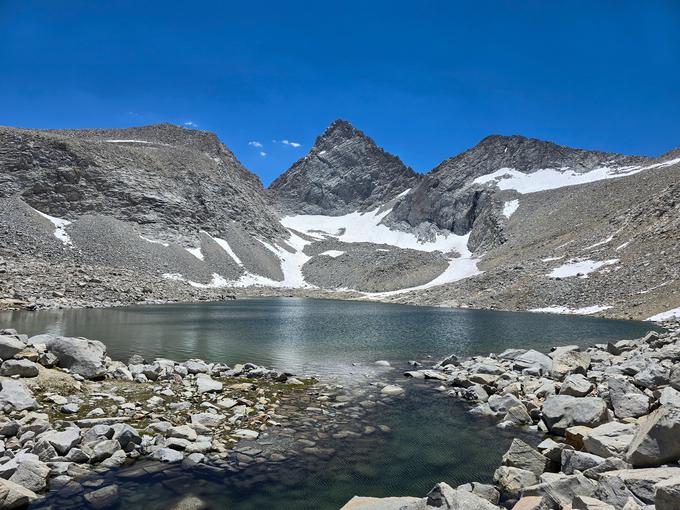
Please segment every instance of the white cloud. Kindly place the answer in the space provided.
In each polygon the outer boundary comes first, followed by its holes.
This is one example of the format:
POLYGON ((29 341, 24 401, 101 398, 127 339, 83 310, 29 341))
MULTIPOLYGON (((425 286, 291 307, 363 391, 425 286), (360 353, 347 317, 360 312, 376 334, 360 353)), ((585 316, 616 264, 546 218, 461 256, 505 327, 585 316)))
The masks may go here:
POLYGON ((194 128, 198 127, 198 125, 192 121, 190 120, 185 122, 184 121, 184 126, 192 128, 194 128))
POLYGON ((263 147, 262 143, 258 141, 252 141, 248 142, 248 145, 254 147, 259 148, 263 147))
POLYGON ((296 142, 292 142, 288 140, 285 139, 281 141, 282 144, 291 146, 292 147, 297 148, 301 146, 301 144, 296 142))
POLYGON ((263 157, 264 157, 268 154, 266 152, 262 151, 260 151, 260 155, 263 157))

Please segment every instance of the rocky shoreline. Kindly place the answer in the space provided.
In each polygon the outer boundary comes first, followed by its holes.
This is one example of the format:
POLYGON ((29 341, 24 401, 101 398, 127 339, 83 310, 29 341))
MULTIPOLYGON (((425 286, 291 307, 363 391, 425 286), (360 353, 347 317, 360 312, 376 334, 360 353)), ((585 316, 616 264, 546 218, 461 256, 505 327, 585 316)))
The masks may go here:
POLYGON ((429 368, 405 372, 406 377, 430 380, 452 396, 472 403, 471 413, 498 417, 498 427, 529 427, 544 435, 544 440, 535 448, 516 438, 495 473, 493 485, 472 482, 453 488, 442 481, 425 497, 382 498, 354 497, 343 509, 419 510, 438 508, 466 510, 510 508, 514 510, 654 510, 677 510, 680 506, 680 353, 680 322, 668 322, 664 333, 652 331, 642 338, 597 345, 583 350, 576 346, 557 347, 548 355, 533 350, 511 349, 498 354, 461 361, 454 355, 429 368))
MULTIPOLYGON (((193 359, 181 363, 165 359, 147 361, 135 354, 128 363, 110 360, 101 341, 41 334, 30 338, 8 329, 0 331, 0 394, 0 508, 22 508, 30 504, 39 507, 49 489, 49 508, 108 508, 117 504, 126 488, 104 481, 107 472, 123 469, 123 477, 161 476, 191 470, 213 476, 233 476, 234 483, 248 484, 247 469, 258 465, 285 464, 290 477, 305 476, 293 462, 322 463, 335 453, 322 439, 350 440, 358 436, 374 437, 389 433, 389 427, 379 424, 363 426, 363 433, 348 432, 348 428, 362 423, 362 415, 374 402, 358 399, 367 390, 346 388, 247 363, 233 366, 193 359), (135 465, 138 460, 154 461, 135 465)), ((206 508, 198 498, 177 502, 177 508, 206 508)))

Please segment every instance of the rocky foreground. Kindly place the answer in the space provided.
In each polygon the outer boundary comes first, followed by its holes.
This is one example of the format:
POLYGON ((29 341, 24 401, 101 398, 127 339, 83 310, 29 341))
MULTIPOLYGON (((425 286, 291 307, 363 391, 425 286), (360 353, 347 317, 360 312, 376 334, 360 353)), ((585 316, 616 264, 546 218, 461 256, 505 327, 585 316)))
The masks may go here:
POLYGON ((355 497, 344 506, 343 510, 423 510, 433 508, 465 510, 489 510, 503 508, 518 510, 654 510, 680 510, 680 323, 673 323, 665 333, 650 332, 643 338, 596 345, 582 351, 578 346, 558 347, 548 355, 532 350, 511 349, 499 354, 462 361, 452 356, 431 368, 405 372, 407 377, 433 380, 452 396, 474 402, 473 413, 499 417, 499 427, 532 427, 547 437, 535 448, 519 439, 514 440, 495 473, 493 485, 471 482, 455 488, 441 482, 425 497, 373 498, 355 497))
POLYGON ((101 341, 41 334, 30 338, 13 330, 0 330, 0 339, 0 435, 0 509, 21 508, 40 499, 45 490, 56 491, 74 507, 106 508, 119 502, 118 486, 114 485, 99 487, 80 483, 83 477, 126 465, 141 457, 191 468, 200 464, 233 472, 252 462, 281 461, 285 455, 274 449, 266 452, 240 445, 255 440, 271 427, 288 424, 286 399, 310 406, 305 391, 312 381, 298 379, 288 374, 249 364, 229 367, 223 364, 192 360, 180 363, 164 359, 147 362, 135 354, 128 364, 110 360, 101 341))

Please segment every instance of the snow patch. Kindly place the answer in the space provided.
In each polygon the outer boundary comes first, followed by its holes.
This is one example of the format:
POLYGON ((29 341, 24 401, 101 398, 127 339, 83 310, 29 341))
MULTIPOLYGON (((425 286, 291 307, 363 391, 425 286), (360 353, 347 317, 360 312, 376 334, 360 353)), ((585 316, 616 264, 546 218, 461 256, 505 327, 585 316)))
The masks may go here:
POLYGON ((614 236, 614 233, 607 238, 598 242, 595 243, 585 248, 585 250, 589 250, 593 248, 601 246, 609 243, 613 240, 614 236))
POLYGON ((503 214, 506 218, 510 218, 514 212, 518 209, 519 205, 519 201, 520 200, 516 199, 514 200, 506 201, 504 204, 503 210, 503 214))
POLYGON ((205 284, 186 279, 181 274, 177 273, 165 273, 160 276, 165 279, 184 282, 194 287, 199 288, 205 289, 210 288, 221 288, 231 286, 227 280, 217 273, 213 273, 211 281, 209 283, 205 284))
POLYGON ((615 264, 620 260, 618 259, 609 259, 611 260, 599 261, 587 260, 575 261, 571 261, 558 267, 553 269, 547 276, 554 278, 566 278, 580 275, 581 278, 587 278, 587 275, 595 271, 599 268, 615 264))
POLYGON ((169 247, 169 243, 157 240, 153 240, 144 236, 140 235, 138 236, 144 241, 155 244, 159 244, 165 247, 169 247))
POLYGON ((606 305, 595 305, 593 306, 585 307, 574 309, 562 306, 553 306, 541 308, 529 309, 530 312, 542 313, 565 314, 584 315, 588 315, 603 311, 613 307, 606 305))
POLYGON ((564 255, 556 257, 549 257, 541 259, 542 262, 547 262, 560 260, 564 258, 564 255))
POLYGON ((54 236, 61 241, 64 245, 69 246, 73 244, 67 232, 66 231, 66 227, 72 223, 67 220, 51 216, 41 212, 35 209, 32 209, 36 212, 43 217, 47 219, 54 225, 55 229, 53 233, 54 236))
POLYGON ((345 251, 333 250, 328 250, 319 254, 319 256, 328 256, 334 258, 336 258, 346 253, 345 251))
POLYGON ((209 236, 240 266, 243 266, 243 263, 230 246, 227 241, 220 238, 209 236))
POLYGON ((680 157, 672 160, 645 166, 637 165, 614 168, 605 166, 596 168, 590 171, 581 173, 566 169, 540 169, 531 173, 526 173, 510 168, 502 168, 492 173, 476 178, 473 182, 478 184, 493 183, 501 190, 507 190, 511 189, 523 194, 594 182, 602 180, 622 177, 635 174, 646 170, 670 166, 680 162, 680 157))
POLYGON ((200 245, 199 247, 193 248, 185 248, 188 252, 197 258, 202 261, 204 260, 204 256, 201 250, 200 245))
POLYGON ((616 251, 619 251, 627 246, 632 242, 630 241, 628 241, 624 243, 615 248, 616 251))
POLYGON ((680 318, 680 307, 673 309, 657 314, 646 319, 648 321, 662 322, 668 320, 676 318, 680 318))

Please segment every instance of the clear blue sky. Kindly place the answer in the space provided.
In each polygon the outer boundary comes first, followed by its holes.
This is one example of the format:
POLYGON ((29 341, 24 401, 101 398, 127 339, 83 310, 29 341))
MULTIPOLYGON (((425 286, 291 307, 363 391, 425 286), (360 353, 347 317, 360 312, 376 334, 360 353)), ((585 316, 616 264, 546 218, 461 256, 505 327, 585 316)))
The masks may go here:
POLYGON ((310 148, 316 136, 337 116, 349 120, 418 171, 426 171, 492 133, 527 135, 579 147, 655 156, 680 145, 680 1, 416 1, 268 2, 110 0, 58 1, 0 0, 0 125, 43 128, 126 126, 160 122, 189 123, 217 133, 246 166, 268 183, 310 148), (281 139, 300 144, 300 148, 282 144, 281 139), (248 144, 258 140, 262 148, 248 144))

